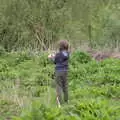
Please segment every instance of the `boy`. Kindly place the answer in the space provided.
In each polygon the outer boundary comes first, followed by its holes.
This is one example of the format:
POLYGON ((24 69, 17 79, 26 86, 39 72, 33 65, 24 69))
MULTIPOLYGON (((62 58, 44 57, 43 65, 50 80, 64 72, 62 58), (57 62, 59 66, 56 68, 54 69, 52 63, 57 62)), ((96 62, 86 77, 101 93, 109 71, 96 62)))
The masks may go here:
POLYGON ((52 54, 48 56, 49 58, 53 60, 56 66, 55 67, 55 74, 56 80, 55 78, 56 86, 57 96, 57 100, 58 104, 62 103, 62 91, 64 94, 64 101, 67 102, 68 102, 68 83, 67 79, 68 71, 68 63, 69 57, 68 46, 68 42, 64 40, 63 40, 59 42, 59 52, 55 54, 57 55, 52 54))

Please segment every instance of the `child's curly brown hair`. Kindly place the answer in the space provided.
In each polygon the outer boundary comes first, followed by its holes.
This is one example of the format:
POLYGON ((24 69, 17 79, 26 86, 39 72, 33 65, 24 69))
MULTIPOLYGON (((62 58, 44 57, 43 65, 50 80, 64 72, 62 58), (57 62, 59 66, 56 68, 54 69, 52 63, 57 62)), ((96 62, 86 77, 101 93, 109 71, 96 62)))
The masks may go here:
POLYGON ((59 49, 60 51, 65 50, 67 50, 68 52, 69 45, 67 40, 60 40, 59 43, 59 49))

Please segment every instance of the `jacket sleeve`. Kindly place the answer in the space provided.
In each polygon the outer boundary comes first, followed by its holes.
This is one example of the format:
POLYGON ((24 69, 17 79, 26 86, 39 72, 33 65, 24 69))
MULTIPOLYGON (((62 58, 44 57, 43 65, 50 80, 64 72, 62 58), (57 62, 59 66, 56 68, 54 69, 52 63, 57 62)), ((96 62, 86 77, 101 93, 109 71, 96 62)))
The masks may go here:
POLYGON ((61 56, 62 57, 60 53, 56 53, 56 54, 54 58, 54 64, 61 62, 60 61, 61 56))
POLYGON ((54 63, 55 64, 56 64, 57 58, 58 55, 56 54, 53 61, 54 63))

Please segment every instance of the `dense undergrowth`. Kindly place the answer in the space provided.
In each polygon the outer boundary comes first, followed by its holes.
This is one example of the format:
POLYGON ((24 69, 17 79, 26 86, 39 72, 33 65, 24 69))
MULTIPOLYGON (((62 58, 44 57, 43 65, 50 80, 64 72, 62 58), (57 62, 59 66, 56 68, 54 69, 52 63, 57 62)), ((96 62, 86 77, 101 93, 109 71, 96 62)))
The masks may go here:
POLYGON ((81 52, 77 51, 71 55, 70 63, 69 78, 69 104, 63 104, 61 108, 57 107, 55 95, 54 74, 54 66, 51 61, 47 60, 47 53, 42 53, 34 54, 27 52, 23 52, 3 53, 5 54, 0 53, 0 113, 0 120, 5 120, 9 119, 18 120, 119 120, 120 118, 120 66, 120 60, 116 59, 109 59, 99 62, 96 61, 90 58, 88 54, 81 52))

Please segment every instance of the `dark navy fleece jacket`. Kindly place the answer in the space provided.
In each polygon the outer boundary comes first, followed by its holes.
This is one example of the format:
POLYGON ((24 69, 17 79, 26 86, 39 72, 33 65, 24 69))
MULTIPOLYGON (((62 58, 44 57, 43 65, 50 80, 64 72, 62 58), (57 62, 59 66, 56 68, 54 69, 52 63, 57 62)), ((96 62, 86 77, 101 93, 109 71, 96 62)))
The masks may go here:
POLYGON ((69 54, 67 51, 59 51, 55 56, 54 60, 55 66, 56 64, 55 69, 57 71, 67 71, 68 70, 68 66, 69 54))

